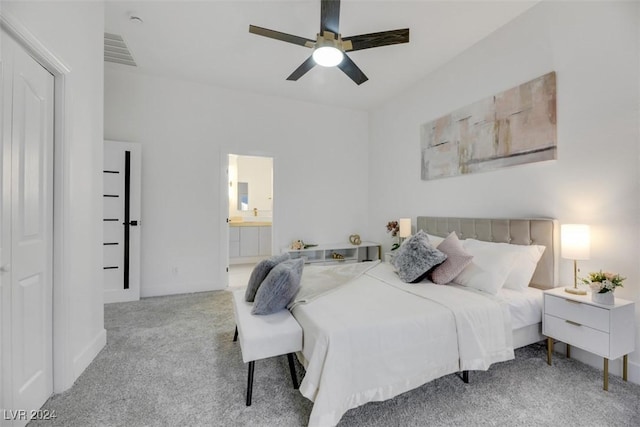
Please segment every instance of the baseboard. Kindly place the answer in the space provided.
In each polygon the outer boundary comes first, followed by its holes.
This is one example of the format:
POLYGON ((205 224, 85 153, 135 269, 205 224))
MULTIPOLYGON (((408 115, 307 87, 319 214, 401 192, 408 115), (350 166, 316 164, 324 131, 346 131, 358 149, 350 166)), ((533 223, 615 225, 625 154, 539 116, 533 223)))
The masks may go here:
POLYGON ((226 289, 226 283, 224 287, 217 286, 213 281, 204 281, 202 282, 174 283, 157 286, 151 286, 151 287, 141 284, 140 295, 142 298, 147 297, 162 296, 209 291, 220 290, 226 289))
MULTIPOLYGON (((579 361, 602 371, 604 369, 603 364, 603 358, 592 353, 587 352, 575 347, 571 347, 571 357, 579 361)), ((640 364, 632 361, 628 361, 628 381, 636 384, 640 384, 640 364)), ((609 361, 609 374, 621 377, 622 375, 622 358, 609 361)))
POLYGON ((94 338, 80 353, 80 354, 73 359, 73 381, 75 381, 89 365, 91 363, 106 344, 106 330, 102 329, 94 338))

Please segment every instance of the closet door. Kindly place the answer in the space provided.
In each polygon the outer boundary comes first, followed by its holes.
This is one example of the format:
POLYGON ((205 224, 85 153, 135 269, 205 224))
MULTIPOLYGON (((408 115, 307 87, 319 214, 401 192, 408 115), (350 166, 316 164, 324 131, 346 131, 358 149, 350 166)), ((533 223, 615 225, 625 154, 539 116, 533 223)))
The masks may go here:
POLYGON ((38 409, 52 393, 52 302, 53 176, 53 104, 54 78, 3 31, 2 36, 2 85, 2 126, 2 261, 1 268, 2 292, 1 296, 2 314, 2 373, 3 399, 10 404, 11 409, 38 409))

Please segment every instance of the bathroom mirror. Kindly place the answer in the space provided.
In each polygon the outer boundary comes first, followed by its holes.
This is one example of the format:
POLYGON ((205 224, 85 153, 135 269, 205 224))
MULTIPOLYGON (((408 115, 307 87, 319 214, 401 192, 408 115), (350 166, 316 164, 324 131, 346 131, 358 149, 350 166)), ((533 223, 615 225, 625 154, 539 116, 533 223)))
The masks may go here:
POLYGON ((249 211, 248 194, 248 182, 237 182, 237 209, 240 211, 249 211))

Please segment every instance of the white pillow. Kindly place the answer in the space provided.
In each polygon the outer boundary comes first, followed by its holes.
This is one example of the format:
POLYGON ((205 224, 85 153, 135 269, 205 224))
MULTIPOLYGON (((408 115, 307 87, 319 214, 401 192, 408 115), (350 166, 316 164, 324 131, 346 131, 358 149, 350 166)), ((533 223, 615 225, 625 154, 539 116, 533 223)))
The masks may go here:
POLYGON ((433 247, 437 247, 441 242, 445 240, 445 238, 438 236, 432 235, 427 233, 427 236, 429 241, 433 247))
POLYGON ((468 247, 463 243, 465 250, 473 256, 471 263, 466 267, 462 271, 453 281, 458 284, 480 290, 495 295, 503 286, 512 268, 516 258, 516 254, 511 252, 506 252, 498 248, 482 246, 472 245, 468 247))
POLYGON ((510 289, 524 291, 529 285, 538 263, 546 248, 540 245, 518 245, 505 243, 487 242, 471 239, 466 239, 463 244, 464 248, 469 251, 469 247, 491 247, 498 251, 506 253, 512 253, 516 255, 515 262, 504 283, 504 287, 510 289))

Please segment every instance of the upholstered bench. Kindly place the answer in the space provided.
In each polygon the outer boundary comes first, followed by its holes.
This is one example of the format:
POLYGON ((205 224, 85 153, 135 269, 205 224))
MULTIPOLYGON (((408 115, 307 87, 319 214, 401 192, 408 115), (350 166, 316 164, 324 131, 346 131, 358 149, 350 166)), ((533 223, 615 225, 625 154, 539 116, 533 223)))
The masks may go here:
POLYGON ((252 392, 255 361, 263 359, 287 354, 294 389, 298 389, 298 385, 293 358, 294 352, 301 351, 302 347, 302 329, 296 320, 289 311, 285 309, 269 315, 251 315, 252 305, 245 301, 245 290, 233 291, 233 298, 236 326, 234 342, 239 338, 243 362, 248 363, 248 376, 246 402, 247 407, 251 405, 252 392))

